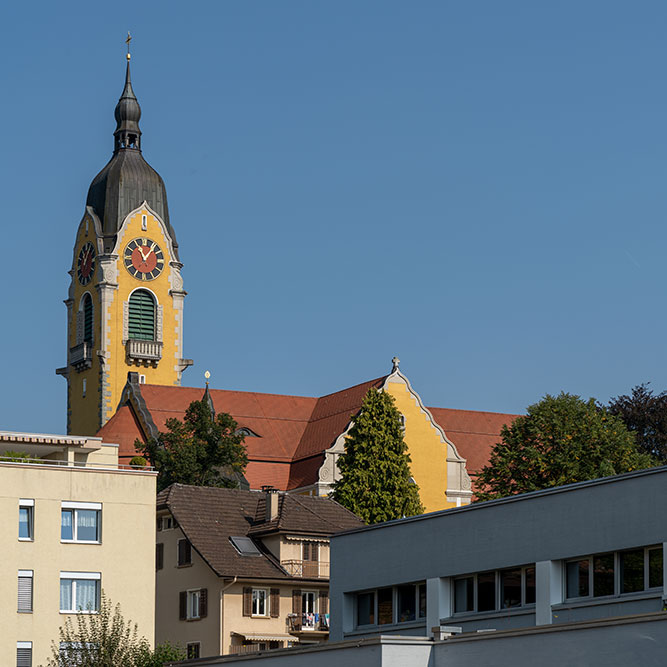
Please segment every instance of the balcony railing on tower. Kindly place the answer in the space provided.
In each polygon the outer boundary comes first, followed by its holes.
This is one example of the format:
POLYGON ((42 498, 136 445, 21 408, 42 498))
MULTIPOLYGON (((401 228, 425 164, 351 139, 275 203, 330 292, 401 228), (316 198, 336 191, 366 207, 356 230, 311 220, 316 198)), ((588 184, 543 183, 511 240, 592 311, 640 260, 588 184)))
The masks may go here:
POLYGON ((70 351, 70 365, 73 366, 76 371, 81 371, 91 367, 92 365, 92 346, 90 342, 85 341, 69 349, 70 351))
POLYGON ((142 363, 145 365, 157 365, 157 362, 161 359, 163 343, 158 341, 135 339, 128 339, 126 345, 126 351, 127 357, 138 365, 142 363))

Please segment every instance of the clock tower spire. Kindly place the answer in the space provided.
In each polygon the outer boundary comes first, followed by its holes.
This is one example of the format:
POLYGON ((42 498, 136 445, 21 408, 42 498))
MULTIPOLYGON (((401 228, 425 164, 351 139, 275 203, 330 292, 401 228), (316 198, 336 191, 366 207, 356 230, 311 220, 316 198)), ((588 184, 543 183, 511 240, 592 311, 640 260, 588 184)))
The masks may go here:
POLYGON ((142 156, 140 123, 141 109, 131 82, 128 32, 128 49, 124 88, 115 109, 114 149, 110 160, 93 180, 88 191, 85 211, 76 233, 68 299, 67 366, 56 371, 67 379, 68 402, 67 419, 68 434, 94 435, 116 411, 129 371, 137 372, 142 382, 172 386, 180 384, 182 372, 193 362, 183 358, 183 322, 184 290, 177 242, 169 217, 165 184, 162 179, 142 156))

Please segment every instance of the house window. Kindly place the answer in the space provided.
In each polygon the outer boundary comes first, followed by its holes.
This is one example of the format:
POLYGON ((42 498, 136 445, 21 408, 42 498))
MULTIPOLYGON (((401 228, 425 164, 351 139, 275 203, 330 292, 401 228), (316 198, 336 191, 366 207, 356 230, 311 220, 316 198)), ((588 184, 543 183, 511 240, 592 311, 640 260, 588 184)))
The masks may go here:
POLYGON ((18 570, 18 602, 17 611, 21 613, 31 613, 33 610, 33 570, 18 570))
POLYGON ((661 546, 656 545, 594 555, 566 561, 565 565, 566 585, 566 598, 571 599, 606 597, 640 592, 654 588, 661 588, 663 584, 663 551, 661 546))
POLYGON ((164 543, 156 543, 156 570, 160 570, 163 569, 164 559, 164 543))
POLYGON ((100 543, 100 521, 102 505, 99 503, 89 503, 63 502, 61 510, 61 541, 66 542, 73 542, 96 543, 100 543))
POLYGON ((483 572, 456 578, 453 585, 454 597, 454 613, 487 612, 524 606, 535 603, 535 566, 524 566, 504 570, 483 572))
POLYGON ((268 612, 267 593, 266 589, 252 589, 252 616, 268 616, 268 612))
POLYGON ((153 341, 156 340, 156 306, 154 297, 149 291, 142 289, 138 289, 131 294, 129 299, 128 314, 128 334, 130 339, 149 340, 153 341))
POLYGON ((34 499, 19 499, 19 540, 26 541, 30 541, 34 539, 33 525, 34 513, 34 499))
POLYGON ((418 584, 405 584, 356 594, 357 626, 371 625, 383 625, 413 622, 426 617, 426 584, 422 582, 418 584))
POLYGON ((302 614, 315 614, 317 610, 316 609, 316 593, 313 591, 302 591, 301 596, 302 601, 301 604, 302 614))
POLYGON ((17 654, 16 663, 17 667, 32 667, 32 642, 18 641, 16 644, 16 648, 17 654))
POLYGON ((187 659, 195 659, 200 657, 200 642, 193 642, 187 644, 187 659))
POLYGON ((60 572, 60 613, 94 613, 99 611, 100 591, 100 573, 64 572, 60 572))
POLYGON ((192 556, 191 543, 186 539, 179 539, 177 545, 177 561, 178 567, 183 567, 192 565, 192 556))
POLYGON ((207 589, 194 589, 180 592, 179 597, 179 620, 198 620, 207 617, 207 589))

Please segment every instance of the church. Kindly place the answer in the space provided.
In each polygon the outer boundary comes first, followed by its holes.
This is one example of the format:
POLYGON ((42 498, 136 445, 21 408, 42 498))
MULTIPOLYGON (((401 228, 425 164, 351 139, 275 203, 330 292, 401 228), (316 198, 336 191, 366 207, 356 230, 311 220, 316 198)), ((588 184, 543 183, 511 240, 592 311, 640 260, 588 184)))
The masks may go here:
POLYGON ((321 397, 294 396, 225 390, 182 387, 182 373, 193 363, 183 353, 184 291, 178 242, 169 215, 165 183, 144 158, 141 148, 141 108, 132 87, 128 52, 124 89, 116 106, 113 156, 89 186, 84 214, 76 232, 67 307, 67 365, 55 371, 67 381, 67 433, 101 436, 105 442, 119 444, 119 459, 126 463, 135 455, 134 442, 156 436, 170 417, 181 418, 191 401, 207 397, 216 412, 231 413, 245 436, 249 462, 245 475, 252 490, 267 486, 301 494, 328 495, 339 476, 335 459, 344 451, 345 436, 370 387, 391 393, 401 414, 413 472, 426 512, 469 504, 473 491, 471 476, 486 463, 503 425, 510 423, 516 415, 426 407, 394 358, 390 373, 321 397))

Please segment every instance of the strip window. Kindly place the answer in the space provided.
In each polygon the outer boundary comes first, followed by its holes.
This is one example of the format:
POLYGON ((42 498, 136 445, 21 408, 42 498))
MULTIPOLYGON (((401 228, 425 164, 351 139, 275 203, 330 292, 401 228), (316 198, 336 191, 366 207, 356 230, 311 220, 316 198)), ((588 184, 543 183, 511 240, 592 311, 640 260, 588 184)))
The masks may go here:
POLYGON ((19 499, 19 531, 18 538, 22 541, 32 541, 34 538, 34 499, 19 499))
POLYGON ((413 622, 426 617, 426 584, 422 582, 405 584, 357 593, 356 598, 356 625, 361 627, 365 626, 398 624, 413 622))
POLYGON ((528 565, 519 567, 478 573, 454 579, 454 613, 492 612, 507 609, 524 607, 535 603, 535 565, 528 565))
POLYGON ((565 595, 567 600, 608 597, 641 592, 663 587, 663 548, 659 545, 655 545, 593 555, 565 561, 565 595))

